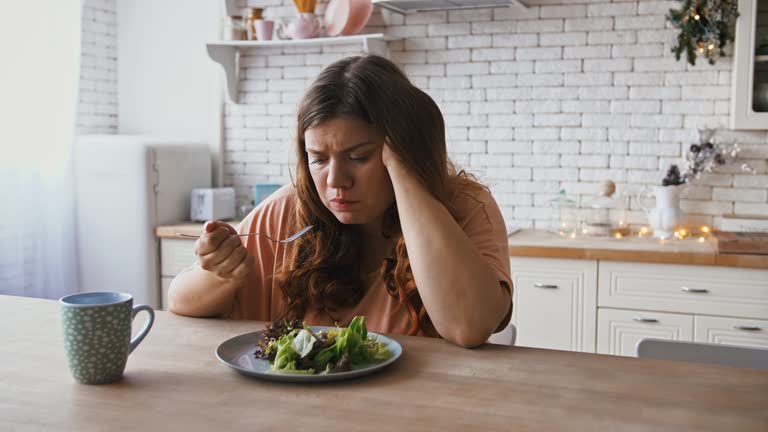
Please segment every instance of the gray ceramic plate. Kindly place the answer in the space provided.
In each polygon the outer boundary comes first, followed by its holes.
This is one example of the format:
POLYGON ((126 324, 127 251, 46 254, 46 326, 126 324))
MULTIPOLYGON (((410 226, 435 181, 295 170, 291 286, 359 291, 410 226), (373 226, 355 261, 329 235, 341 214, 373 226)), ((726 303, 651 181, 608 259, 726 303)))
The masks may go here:
MULTIPOLYGON (((267 360, 254 358, 256 343, 263 340, 261 332, 257 331, 236 336, 221 343, 216 350, 216 356, 224 364, 244 374, 267 380, 286 382, 298 382, 302 383, 336 381, 354 378, 372 373, 386 367, 396 361, 402 354, 401 344, 390 338, 376 333, 368 332, 368 338, 375 338, 386 345, 393 355, 387 360, 379 363, 355 366, 351 371, 323 374, 308 375, 298 374, 283 374, 270 372, 271 365, 267 360)), ((334 327, 316 326, 311 326, 312 331, 316 331, 332 329, 334 327)))

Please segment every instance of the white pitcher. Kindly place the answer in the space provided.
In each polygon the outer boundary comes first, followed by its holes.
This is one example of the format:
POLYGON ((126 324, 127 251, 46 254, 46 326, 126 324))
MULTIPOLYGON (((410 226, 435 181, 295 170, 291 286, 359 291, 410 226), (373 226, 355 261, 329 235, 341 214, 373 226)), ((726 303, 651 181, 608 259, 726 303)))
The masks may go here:
POLYGON ((651 195, 647 189, 642 190, 637 197, 638 204, 646 213, 649 222, 653 229, 653 237, 660 238, 667 238, 672 237, 675 230, 684 223, 686 214, 679 208, 679 195, 685 185, 677 186, 655 186, 653 195, 655 195, 655 205, 652 209, 643 202, 645 199, 649 199, 651 195))

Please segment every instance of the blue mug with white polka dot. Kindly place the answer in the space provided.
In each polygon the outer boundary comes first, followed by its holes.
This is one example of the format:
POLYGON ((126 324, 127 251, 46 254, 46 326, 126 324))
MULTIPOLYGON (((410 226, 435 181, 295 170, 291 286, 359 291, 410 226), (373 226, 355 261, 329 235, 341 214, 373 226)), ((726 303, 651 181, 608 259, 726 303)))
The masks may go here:
POLYGON ((129 294, 113 292, 88 292, 69 295, 60 299, 65 350, 70 370, 76 381, 85 384, 102 384, 114 382, 121 379, 129 355, 147 335, 154 322, 154 310, 146 305, 133 306, 133 297, 129 294), (147 311, 148 319, 139 333, 131 340, 132 324, 133 320, 139 311, 147 311))

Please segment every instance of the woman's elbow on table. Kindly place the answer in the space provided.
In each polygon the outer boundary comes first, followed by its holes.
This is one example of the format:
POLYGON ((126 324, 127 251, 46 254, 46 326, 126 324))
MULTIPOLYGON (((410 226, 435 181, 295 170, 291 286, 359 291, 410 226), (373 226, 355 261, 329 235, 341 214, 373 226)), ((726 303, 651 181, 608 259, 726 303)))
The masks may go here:
POLYGON ((220 281, 212 280, 207 274, 196 273, 194 269, 188 269, 176 276, 170 284, 167 302, 169 311, 175 314, 194 317, 221 317, 231 309, 235 292, 239 284, 235 281, 220 281))
POLYGON ((489 332, 488 336, 482 337, 478 337, 474 335, 460 335, 454 339, 451 340, 452 342, 461 347, 469 349, 475 348, 485 343, 491 334, 489 332))
POLYGON ((461 347, 471 349, 484 344, 494 332, 496 326, 489 326, 485 323, 481 323, 474 320, 465 322, 440 334, 446 339, 461 347))
POLYGON ((465 319, 461 320, 455 320, 450 327, 442 331, 438 330, 442 337, 464 348, 473 348, 484 344, 509 316, 511 308, 511 295, 506 289, 502 289, 501 298, 496 300, 491 304, 480 308, 472 313, 464 312, 465 319))

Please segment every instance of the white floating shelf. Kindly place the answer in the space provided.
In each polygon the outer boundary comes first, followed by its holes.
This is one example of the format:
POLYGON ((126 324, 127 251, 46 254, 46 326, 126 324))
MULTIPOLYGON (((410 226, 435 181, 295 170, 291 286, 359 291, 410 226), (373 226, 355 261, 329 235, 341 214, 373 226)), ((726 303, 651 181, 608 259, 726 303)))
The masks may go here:
POLYGON ((208 54, 211 59, 218 63, 224 68, 229 99, 234 103, 238 103, 238 87, 240 71, 239 62, 240 50, 245 49, 302 46, 322 46, 361 43, 362 52, 375 54, 387 57, 387 48, 386 43, 390 41, 399 40, 399 38, 387 36, 378 32, 377 34, 365 34, 346 36, 290 40, 250 41, 219 41, 206 44, 208 54))
POLYGON ((755 58, 755 62, 768 62, 768 55, 756 55, 755 58))

